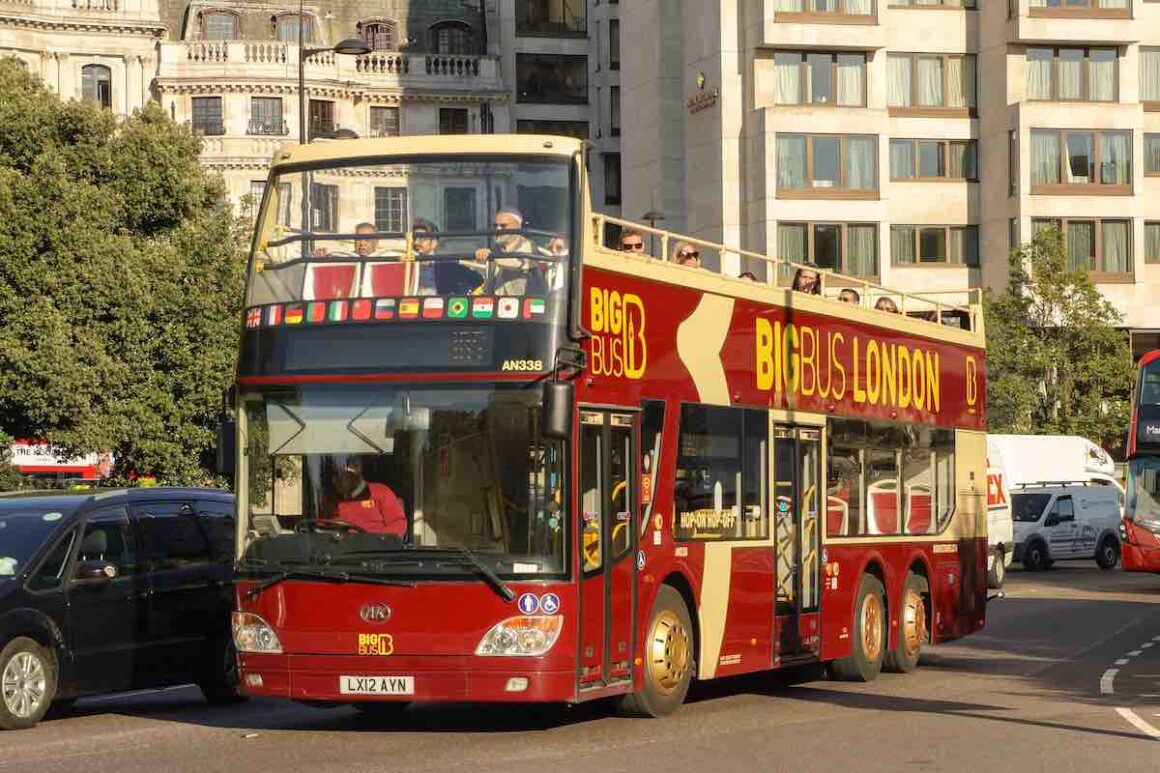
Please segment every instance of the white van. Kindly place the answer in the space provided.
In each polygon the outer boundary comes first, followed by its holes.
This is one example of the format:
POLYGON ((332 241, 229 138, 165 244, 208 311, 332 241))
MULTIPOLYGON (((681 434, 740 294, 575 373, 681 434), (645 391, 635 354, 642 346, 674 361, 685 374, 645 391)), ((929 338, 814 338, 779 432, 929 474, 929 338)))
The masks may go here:
POLYGON ((988 437, 987 466, 987 528, 988 546, 987 575, 989 588, 1002 588, 1006 569, 1013 561, 1015 542, 1010 496, 1002 452, 991 444, 988 437))
POLYGON ((1015 544, 1015 559, 1021 561, 1026 569, 1036 571, 1049 567, 1055 560, 1071 558, 1094 558, 1102 569, 1114 569, 1120 557, 1119 521, 1120 517, 1118 491, 1113 486, 1085 483, 1062 483, 1057 484, 1027 485, 1013 488, 1011 492, 1015 544))

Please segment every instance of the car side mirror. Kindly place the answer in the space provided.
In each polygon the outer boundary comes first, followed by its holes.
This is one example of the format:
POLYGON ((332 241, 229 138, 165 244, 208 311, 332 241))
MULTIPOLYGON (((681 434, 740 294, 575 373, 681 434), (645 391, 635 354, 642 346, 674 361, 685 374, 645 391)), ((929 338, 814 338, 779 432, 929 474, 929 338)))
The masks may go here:
POLYGON ((101 560, 90 560, 79 564, 74 575, 74 581, 87 586, 105 585, 116 579, 119 573, 117 566, 109 562, 101 560))

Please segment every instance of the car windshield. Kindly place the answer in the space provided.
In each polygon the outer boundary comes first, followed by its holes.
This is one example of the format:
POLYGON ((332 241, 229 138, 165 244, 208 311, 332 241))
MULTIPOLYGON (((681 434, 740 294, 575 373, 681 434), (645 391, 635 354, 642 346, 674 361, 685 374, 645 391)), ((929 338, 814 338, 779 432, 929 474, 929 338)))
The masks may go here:
POLYGON ((26 511, 0 512, 0 581, 17 576, 54 532, 64 517, 64 513, 54 510, 35 509, 26 511))
POLYGON ((504 387, 403 389, 356 385, 326 385, 258 392, 245 395, 242 423, 246 485, 241 493, 247 518, 246 537, 241 546, 243 567, 276 571, 308 565, 326 565, 375 574, 464 572, 463 548, 473 552, 500 575, 559 575, 566 572, 565 521, 562 515, 563 446, 539 438, 540 390, 504 387))
POLYGON ((541 297, 559 293, 565 286, 569 256, 574 253, 572 226, 574 206, 571 166, 567 158, 446 156, 396 159, 386 162, 349 161, 274 175, 267 187, 249 272, 247 307, 278 303, 423 296, 464 297, 472 294, 541 297))
POLYGON ((1150 526, 1160 527, 1160 457, 1148 457, 1135 459, 1129 462, 1127 496, 1125 514, 1128 519, 1150 526))
POLYGON ((1019 522, 1037 522, 1051 498, 1051 494, 1041 493, 1033 494, 1016 494, 1012 496, 1012 510, 1013 520, 1019 522))

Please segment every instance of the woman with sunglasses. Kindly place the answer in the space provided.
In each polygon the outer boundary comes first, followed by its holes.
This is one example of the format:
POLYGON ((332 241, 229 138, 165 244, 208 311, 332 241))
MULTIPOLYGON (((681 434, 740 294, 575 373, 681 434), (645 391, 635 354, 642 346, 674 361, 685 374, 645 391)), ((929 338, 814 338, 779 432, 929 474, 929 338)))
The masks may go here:
POLYGON ((700 251, 693 244, 687 241, 678 241, 674 246, 670 261, 680 265, 701 268, 700 251))

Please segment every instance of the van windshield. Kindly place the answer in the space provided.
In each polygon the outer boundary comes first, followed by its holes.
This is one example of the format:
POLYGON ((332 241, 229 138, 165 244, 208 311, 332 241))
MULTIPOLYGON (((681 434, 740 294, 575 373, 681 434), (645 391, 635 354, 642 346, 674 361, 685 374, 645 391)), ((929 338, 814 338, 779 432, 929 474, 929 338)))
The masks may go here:
POLYGON ((1023 522, 1034 522, 1038 521, 1051 498, 1051 494, 1041 493, 1033 494, 1015 494, 1012 498, 1012 512, 1014 521, 1023 522))
POLYGON ((0 581, 14 577, 19 574, 45 541, 49 539, 65 516, 59 511, 39 511, 0 512, 0 581))

